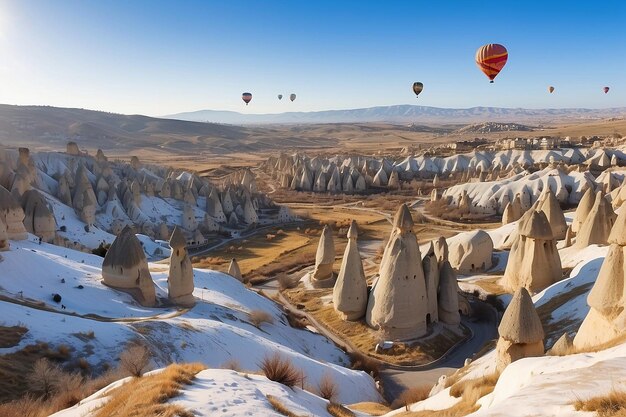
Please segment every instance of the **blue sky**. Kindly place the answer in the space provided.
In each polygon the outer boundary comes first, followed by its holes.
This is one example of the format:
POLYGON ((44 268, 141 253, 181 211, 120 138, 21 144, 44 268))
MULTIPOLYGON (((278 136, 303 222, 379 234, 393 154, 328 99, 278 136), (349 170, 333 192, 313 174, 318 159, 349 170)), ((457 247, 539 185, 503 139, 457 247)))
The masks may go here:
POLYGON ((416 104, 444 107, 498 106, 511 107, 626 107, 626 2, 622 1, 407 1, 284 1, 35 0, 0 0, 0 103, 37 104, 158 115, 203 109, 230 110, 252 113, 319 110, 401 104, 416 104), (509 51, 509 62, 492 85, 476 66, 473 55, 480 45, 491 42, 504 44, 509 51), (426 87, 418 100, 411 93, 412 81, 422 81, 426 87), (251 104, 246 108, 239 95, 246 90, 254 94, 251 104), (293 92, 299 96, 294 103, 275 98, 279 92, 286 96, 293 92), (556 86, 555 94, 547 94, 548 85, 556 86), (606 96, 601 91, 606 84, 612 88, 606 96))

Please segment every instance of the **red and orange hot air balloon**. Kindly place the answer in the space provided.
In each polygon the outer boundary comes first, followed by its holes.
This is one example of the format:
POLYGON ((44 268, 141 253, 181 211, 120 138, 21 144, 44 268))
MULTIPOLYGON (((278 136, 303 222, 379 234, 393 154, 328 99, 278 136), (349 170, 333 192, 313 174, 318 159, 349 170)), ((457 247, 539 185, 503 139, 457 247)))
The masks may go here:
POLYGON ((508 57, 507 49, 503 45, 497 44, 488 44, 481 47, 477 50, 475 59, 477 65, 482 72, 489 78, 491 83, 493 83, 495 78, 506 64, 508 57))
POLYGON ((607 86, 603 88, 603 90, 605 94, 609 92, 610 88, 607 86))
POLYGON ((549 93, 553 93, 555 89, 553 86, 549 86, 548 89, 549 93))

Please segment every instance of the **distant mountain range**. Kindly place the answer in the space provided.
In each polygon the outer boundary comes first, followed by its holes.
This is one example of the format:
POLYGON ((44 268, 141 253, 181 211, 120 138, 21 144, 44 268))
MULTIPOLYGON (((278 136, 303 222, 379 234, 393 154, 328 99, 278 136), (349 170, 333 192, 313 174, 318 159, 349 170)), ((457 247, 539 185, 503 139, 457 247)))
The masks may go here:
POLYGON ((626 107, 602 109, 569 108, 561 109, 538 109, 483 107, 475 107, 463 109, 444 108, 410 105, 395 105, 356 109, 303 112, 290 112, 274 114, 245 114, 229 111, 203 110, 168 115, 163 118, 202 122, 220 123, 241 125, 246 124, 306 124, 329 123, 366 123, 370 122, 458 124, 492 121, 507 122, 548 122, 601 119, 605 118, 626 116, 626 107))

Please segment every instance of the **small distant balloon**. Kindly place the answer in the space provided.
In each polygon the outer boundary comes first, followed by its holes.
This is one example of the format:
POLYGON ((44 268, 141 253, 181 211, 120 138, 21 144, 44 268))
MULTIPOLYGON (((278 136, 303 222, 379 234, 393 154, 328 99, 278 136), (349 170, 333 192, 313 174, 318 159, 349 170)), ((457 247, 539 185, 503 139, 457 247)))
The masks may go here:
POLYGON ((605 94, 609 92, 610 88, 607 86, 603 88, 603 90, 605 94))
POLYGON ((419 82, 414 82, 412 88, 413 92, 415 93, 416 97, 419 96, 419 95, 423 89, 423 83, 419 82))
POLYGON ((548 89, 549 93, 553 93, 555 89, 553 86, 549 86, 548 89))
POLYGON ((477 65, 482 72, 489 78, 491 83, 493 83, 495 78, 506 64, 508 57, 508 51, 503 45, 497 44, 488 44, 479 48, 476 53, 475 60, 477 65))
POLYGON ((283 96, 282 94, 278 94, 278 96, 277 96, 279 100, 282 100, 283 96))
POLYGON ((289 98, 291 101, 292 103, 296 98, 296 94, 292 93, 293 94, 290 94, 289 98))
POLYGON ((252 98, 252 94, 248 92, 244 92, 242 95, 242 99, 246 104, 247 106, 249 102, 250 102, 252 98))

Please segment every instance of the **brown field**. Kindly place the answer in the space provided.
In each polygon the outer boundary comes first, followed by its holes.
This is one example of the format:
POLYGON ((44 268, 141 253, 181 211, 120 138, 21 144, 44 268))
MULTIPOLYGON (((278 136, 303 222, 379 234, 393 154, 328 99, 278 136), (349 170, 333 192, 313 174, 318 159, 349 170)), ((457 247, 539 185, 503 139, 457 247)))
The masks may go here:
POLYGON ((364 320, 347 322, 341 319, 335 311, 331 303, 324 303, 321 298, 332 297, 332 289, 305 289, 300 283, 297 288, 283 291, 284 295, 294 304, 313 316, 317 321, 332 332, 348 342, 358 350, 372 357, 398 365, 417 365, 427 363, 440 356, 452 346, 467 335, 458 335, 444 328, 442 332, 433 337, 426 336, 417 343, 398 343, 383 353, 374 352, 375 345, 381 341, 381 337, 377 331, 367 326, 364 320))
POLYGON ((244 277, 252 278, 270 273, 284 272, 281 269, 289 269, 286 265, 287 258, 301 258, 308 253, 312 253, 314 257, 319 231, 319 226, 307 227, 303 226, 299 229, 272 229, 254 237, 233 241, 205 256, 191 258, 195 268, 214 268, 226 272, 231 258, 236 258, 244 277))

